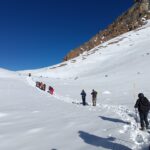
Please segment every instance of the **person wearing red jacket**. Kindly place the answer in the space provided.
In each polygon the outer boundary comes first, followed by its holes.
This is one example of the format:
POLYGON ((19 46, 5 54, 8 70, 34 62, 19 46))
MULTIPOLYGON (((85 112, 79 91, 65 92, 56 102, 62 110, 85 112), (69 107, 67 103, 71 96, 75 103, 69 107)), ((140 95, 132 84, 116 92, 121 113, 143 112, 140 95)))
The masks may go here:
POLYGON ((49 91, 48 91, 52 96, 54 93, 54 88, 50 86, 49 87, 49 91))

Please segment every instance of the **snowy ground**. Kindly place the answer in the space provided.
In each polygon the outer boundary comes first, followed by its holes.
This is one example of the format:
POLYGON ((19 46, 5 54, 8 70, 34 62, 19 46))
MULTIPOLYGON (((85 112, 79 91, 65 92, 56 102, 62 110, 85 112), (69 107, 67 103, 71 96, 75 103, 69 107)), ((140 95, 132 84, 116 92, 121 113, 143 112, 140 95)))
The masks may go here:
POLYGON ((0 150, 104 150, 108 149, 117 150, 148 150, 150 138, 150 134, 145 131, 143 132, 137 129, 141 126, 136 123, 136 114, 134 108, 138 93, 143 92, 150 100, 150 79, 149 81, 150 73, 149 67, 150 61, 150 47, 149 43, 150 31, 150 23, 149 23, 141 29, 127 33, 91 50, 75 59, 50 67, 34 70, 19 72, 19 74, 2 69, 0 69, 0 150), (41 81, 49 85, 53 86, 55 90, 55 94, 52 96, 48 93, 40 90, 35 87, 35 81, 41 81), (89 105, 85 107, 79 104, 81 101, 80 93, 83 88, 87 93, 87 101, 89 105), (91 106, 91 92, 94 88, 98 93, 97 107, 91 106), (25 75, 31 72, 33 76, 29 78, 25 75))

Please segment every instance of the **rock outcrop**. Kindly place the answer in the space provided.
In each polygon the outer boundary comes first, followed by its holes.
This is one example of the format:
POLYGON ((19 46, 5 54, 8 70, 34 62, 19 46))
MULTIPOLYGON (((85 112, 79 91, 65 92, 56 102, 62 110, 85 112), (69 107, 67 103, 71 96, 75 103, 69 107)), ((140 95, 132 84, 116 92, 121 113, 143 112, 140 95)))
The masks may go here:
POLYGON ((84 51, 88 51, 102 43, 103 43, 111 39, 129 31, 131 31, 143 25, 147 19, 150 19, 150 0, 134 0, 135 2, 133 6, 126 12, 124 13, 119 17, 110 25, 104 30, 98 33, 87 42, 75 49, 74 49, 65 56, 64 61, 66 61, 76 57, 83 53, 84 51))

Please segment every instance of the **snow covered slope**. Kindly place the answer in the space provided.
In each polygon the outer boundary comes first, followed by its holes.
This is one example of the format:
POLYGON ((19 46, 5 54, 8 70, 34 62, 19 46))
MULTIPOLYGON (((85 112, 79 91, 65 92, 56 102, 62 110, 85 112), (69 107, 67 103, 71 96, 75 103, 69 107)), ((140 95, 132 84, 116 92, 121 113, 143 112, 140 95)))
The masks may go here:
POLYGON ((121 118, 121 115, 125 114, 124 119, 126 116, 126 108, 120 106, 104 105, 98 105, 96 109, 91 106, 84 107, 80 105, 72 104, 71 101, 76 101, 72 98, 69 99, 66 95, 63 96, 58 93, 51 97, 48 93, 37 90, 36 88, 31 86, 31 79, 28 79, 28 82, 24 82, 24 79, 6 79, 2 80, 0 79, 1 84, 0 85, 0 142, 0 149, 4 150, 55 150, 53 149, 62 150, 95 150, 102 149, 100 150, 110 149, 115 148, 113 149, 129 150, 129 148, 135 146, 134 142, 129 140, 127 137, 129 136, 128 129, 130 127, 128 121, 121 118), (125 128, 121 126, 127 126, 125 128), (114 114, 112 117, 112 113, 114 114), (122 134, 126 132, 126 134, 122 134))
POLYGON ((138 117, 133 107, 136 101, 138 92, 143 92, 150 100, 150 72, 149 68, 150 62, 150 46, 149 42, 150 32, 150 23, 140 29, 125 34, 97 47, 90 51, 81 55, 77 58, 54 66, 35 70, 22 71, 23 76, 19 76, 19 78, 0 78, 0 150, 106 150, 110 149, 115 150, 149 150, 150 133, 139 131, 140 126, 138 117), (91 104, 91 92, 93 88, 98 92, 97 105, 95 108, 91 104), (88 105, 84 107, 80 104, 81 100, 81 96, 80 94, 82 89, 85 89, 87 96, 87 101, 88 105), (35 87, 35 81, 41 81, 47 84, 46 91, 42 91, 35 87), (49 85, 53 86, 55 90, 54 95, 50 95, 47 91, 49 85), (32 73, 32 77, 25 76, 30 72, 32 73))
POLYGON ((18 73, 11 71, 1 68, 0 69, 0 78, 6 78, 11 77, 9 78, 16 77, 18 76, 18 73))
POLYGON ((145 72, 147 72, 147 64, 150 64, 150 48, 149 44, 150 28, 150 23, 148 23, 148 24, 140 29, 124 34, 114 39, 103 44, 98 46, 90 51, 84 53, 75 59, 50 67, 40 69, 36 70, 24 71, 26 72, 30 72, 34 75, 39 76, 55 78, 69 78, 84 77, 96 75, 105 76, 103 75, 107 74, 111 76, 124 76, 129 77, 127 76, 133 77, 137 75, 137 73, 141 74, 145 72))

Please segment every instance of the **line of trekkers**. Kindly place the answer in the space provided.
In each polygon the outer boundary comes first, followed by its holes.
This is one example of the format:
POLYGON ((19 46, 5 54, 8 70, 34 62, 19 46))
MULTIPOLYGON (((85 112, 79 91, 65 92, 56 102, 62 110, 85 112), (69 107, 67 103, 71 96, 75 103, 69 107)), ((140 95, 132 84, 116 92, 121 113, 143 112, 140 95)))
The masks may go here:
MULTIPOLYGON (((42 90, 45 91, 46 91, 46 84, 41 82, 36 81, 38 82, 36 82, 36 87, 37 87, 42 90)), ((51 94, 52 96, 54 93, 54 88, 50 86, 49 87, 47 92, 51 94)))
MULTIPOLYGON (((139 93, 138 96, 138 98, 134 107, 136 108, 134 109, 137 109, 138 109, 140 120, 141 127, 140 130, 144 130, 146 126, 146 129, 150 129, 148 118, 148 114, 150 110, 150 104, 149 100, 145 97, 143 93, 139 93)), ((93 89, 91 93, 92 97, 92 100, 93 106, 96 106, 97 96, 98 92, 93 89)), ((46 91, 46 84, 37 81, 36 83, 36 87, 37 87, 42 90, 45 91, 46 91)), ((87 105, 86 100, 86 93, 84 89, 81 91, 82 103, 83 105, 87 105)), ((54 93, 54 88, 50 86, 49 87, 47 92, 51 94, 52 96, 54 93)), ((137 110, 136 111, 137 114, 137 110)))

